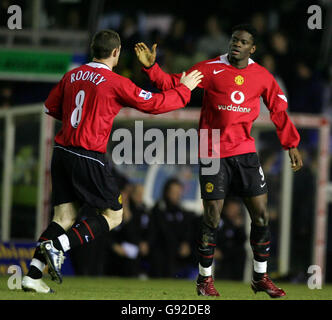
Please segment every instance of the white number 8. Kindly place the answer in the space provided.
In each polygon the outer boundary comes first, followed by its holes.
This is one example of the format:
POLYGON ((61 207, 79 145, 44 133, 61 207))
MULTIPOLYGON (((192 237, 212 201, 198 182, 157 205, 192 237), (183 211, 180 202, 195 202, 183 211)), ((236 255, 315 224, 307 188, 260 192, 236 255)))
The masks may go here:
POLYGON ((71 125, 75 128, 77 128, 81 120, 82 114, 82 108, 84 101, 85 97, 85 93, 84 90, 80 90, 77 94, 75 98, 75 101, 76 107, 73 111, 71 117, 71 125))

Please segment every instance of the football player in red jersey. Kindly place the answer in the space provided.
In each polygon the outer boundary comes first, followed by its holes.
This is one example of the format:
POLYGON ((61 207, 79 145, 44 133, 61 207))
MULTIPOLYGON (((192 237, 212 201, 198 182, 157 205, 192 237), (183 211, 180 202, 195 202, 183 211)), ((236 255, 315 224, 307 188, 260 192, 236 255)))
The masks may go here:
POLYGON ((23 278, 22 285, 23 290, 48 293, 52 291, 42 280, 42 272, 47 264, 53 280, 62 283, 61 268, 64 258, 63 253, 75 247, 91 241, 120 224, 122 220, 122 200, 115 178, 112 173, 110 164, 105 157, 106 149, 114 118, 122 107, 132 107, 147 113, 158 114, 167 112, 184 107, 190 100, 191 92, 200 82, 203 76, 196 70, 187 75, 184 74, 178 84, 166 91, 159 93, 148 92, 138 87, 128 79, 117 74, 112 69, 117 65, 120 54, 121 44, 119 35, 111 30, 102 30, 94 36, 91 46, 93 61, 67 72, 58 84, 53 88, 45 102, 45 109, 46 113, 62 122, 62 127, 56 135, 51 167, 52 181, 52 204, 54 208, 54 216, 52 221, 40 237, 28 274, 23 278), (78 207, 87 203, 90 207, 98 209, 99 214, 81 221, 73 227, 77 214, 78 207))
MULTIPOLYGON (((298 171, 303 165, 301 156, 297 148, 300 140, 300 135, 286 113, 287 99, 274 78, 268 71, 250 58, 256 49, 256 31, 251 25, 239 25, 233 28, 228 53, 196 64, 188 71, 196 69, 202 72, 204 77, 198 86, 204 89, 203 103, 200 117, 199 128, 209 130, 220 129, 220 139, 216 142, 210 138, 202 143, 208 143, 208 153, 220 161, 220 168, 218 173, 214 175, 203 174, 204 162, 200 163, 200 182, 204 211, 198 243, 199 263, 199 275, 197 281, 197 291, 198 295, 220 296, 214 285, 211 269, 216 241, 216 234, 225 197, 230 193, 241 197, 249 212, 251 219, 250 241, 254 257, 253 265, 254 271, 251 286, 254 292, 263 291, 274 298, 284 296, 285 292, 272 282, 267 273, 267 261, 269 256, 270 242, 270 235, 268 223, 267 198, 267 187, 263 171, 256 152, 254 139, 250 134, 253 122, 259 115, 260 98, 261 96, 270 112, 270 117, 275 125, 279 139, 283 149, 288 150, 293 171, 298 171)), ((162 71, 156 62, 156 43, 151 50, 142 42, 135 45, 136 56, 143 65, 143 71, 147 74, 154 85, 163 90, 172 88, 179 83, 180 74, 168 74, 162 71)), ((200 160, 206 156, 200 151, 200 160)))

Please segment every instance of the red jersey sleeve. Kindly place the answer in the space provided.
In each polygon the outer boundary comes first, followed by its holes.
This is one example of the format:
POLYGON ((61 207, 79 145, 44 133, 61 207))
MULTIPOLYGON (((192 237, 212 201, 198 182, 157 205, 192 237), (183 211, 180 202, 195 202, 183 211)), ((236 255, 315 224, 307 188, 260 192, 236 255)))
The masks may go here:
POLYGON ((145 113, 158 114, 164 113, 185 107, 186 104, 190 101, 191 95, 191 90, 184 85, 180 84, 172 89, 167 90, 160 93, 153 93, 144 90, 135 85, 131 80, 125 78, 121 82, 117 93, 120 97, 121 101, 124 106, 132 107, 145 113))
POLYGON ((268 74, 268 78, 266 82, 266 86, 264 91, 262 95, 264 102, 270 112, 270 117, 276 128, 278 137, 282 147, 286 150, 293 147, 297 147, 300 141, 300 136, 296 128, 290 119, 286 111, 288 107, 287 99, 274 78, 271 74, 268 74))
MULTIPOLYGON (((182 73, 176 74, 169 74, 163 71, 158 64, 159 63, 155 63, 152 67, 148 68, 143 67, 142 69, 144 73, 146 73, 153 84, 156 87, 160 90, 167 90, 173 88, 174 88, 180 84, 180 80, 182 75, 182 73)), ((204 74, 204 70, 203 63, 197 63, 186 72, 186 74, 190 73, 191 71, 196 70, 200 71, 204 74)), ((198 85, 199 88, 204 88, 204 85, 206 81, 204 76, 201 81, 198 85)))
POLYGON ((47 114, 61 121, 62 119, 62 103, 63 99, 64 83, 64 76, 59 83, 54 87, 53 88, 50 93, 44 104, 46 114, 47 114))

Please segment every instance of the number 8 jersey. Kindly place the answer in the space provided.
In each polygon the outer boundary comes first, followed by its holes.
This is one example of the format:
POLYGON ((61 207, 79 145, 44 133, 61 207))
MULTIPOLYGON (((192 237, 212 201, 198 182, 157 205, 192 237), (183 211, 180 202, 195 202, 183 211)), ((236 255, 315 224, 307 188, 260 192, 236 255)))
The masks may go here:
POLYGON ((45 102, 45 112, 62 122, 61 130, 57 134, 55 138, 55 142, 63 146, 83 147, 83 149, 106 153, 107 145, 114 119, 122 107, 132 107, 146 113, 158 114, 167 112, 184 107, 189 101, 191 96, 191 91, 185 85, 180 84, 169 90, 159 93, 154 93, 148 92, 138 87, 130 80, 115 73, 105 64, 94 62, 90 62, 66 73, 58 84, 53 88, 45 102))

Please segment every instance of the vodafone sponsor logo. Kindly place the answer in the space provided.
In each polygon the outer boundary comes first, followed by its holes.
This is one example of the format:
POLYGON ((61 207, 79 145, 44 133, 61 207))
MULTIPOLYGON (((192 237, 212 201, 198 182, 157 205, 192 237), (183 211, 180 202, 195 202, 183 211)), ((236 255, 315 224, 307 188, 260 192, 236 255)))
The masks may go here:
POLYGON ((239 106, 235 106, 231 104, 231 105, 226 106, 224 105, 218 105, 219 110, 221 110, 237 112, 249 113, 251 110, 251 108, 248 108, 239 106))
POLYGON ((232 92, 230 97, 232 101, 235 105, 232 104, 227 106, 228 105, 218 105, 219 110, 230 111, 236 112, 249 113, 251 110, 251 108, 243 107, 240 105, 239 104, 243 103, 245 99, 243 92, 239 91, 236 91, 232 92))
POLYGON ((240 104, 244 102, 245 98, 245 97, 243 93, 244 92, 238 91, 234 91, 233 93, 232 91, 231 98, 232 102, 236 104, 240 104))

